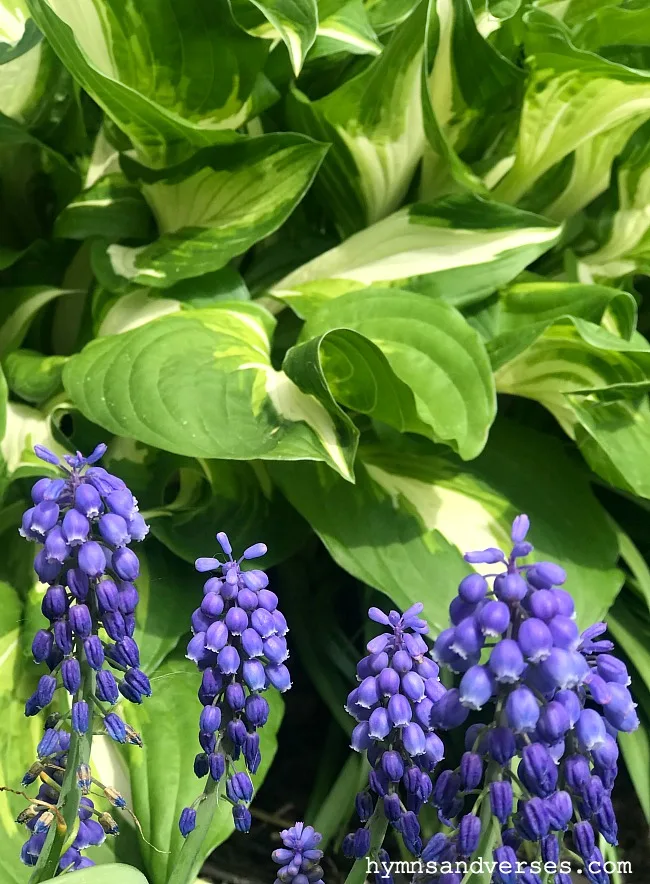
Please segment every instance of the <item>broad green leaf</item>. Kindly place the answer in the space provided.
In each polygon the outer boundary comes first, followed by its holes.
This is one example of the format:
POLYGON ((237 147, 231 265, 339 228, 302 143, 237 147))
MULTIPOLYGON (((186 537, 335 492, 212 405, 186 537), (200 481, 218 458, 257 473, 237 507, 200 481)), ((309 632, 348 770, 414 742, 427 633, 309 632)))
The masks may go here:
POLYGON ((229 4, 207 0, 162 4, 154 0, 127 6, 117 0, 28 0, 29 11, 71 74, 130 138, 142 154, 160 166, 171 161, 181 141, 201 146, 232 137, 229 131, 238 127, 276 96, 261 72, 267 52, 266 42, 247 35, 232 19, 229 4))
POLYGON ((3 360, 3 366, 10 389, 23 400, 34 404, 39 405, 62 389, 61 379, 63 366, 67 357, 61 356, 44 356, 40 353, 31 350, 21 349, 9 353, 3 360))
POLYGON ((0 41, 13 45, 19 43, 24 33, 29 14, 25 0, 0 0, 0 41))
POLYGON ((608 3, 592 9, 590 15, 583 18, 572 31, 573 40, 577 47, 595 51, 621 44, 628 46, 650 44, 650 10, 644 3, 637 8, 631 8, 613 3, 608 3))
POLYGON ((601 247, 582 258, 588 269, 594 276, 614 278, 634 271, 638 267, 648 267, 650 262, 650 151, 648 137, 650 133, 650 121, 637 131, 627 146, 616 171, 616 204, 612 209, 606 204, 602 212, 604 217, 596 229, 601 247))
POLYGON ((434 635, 447 626, 446 608, 468 568, 461 555, 466 550, 495 546, 508 547, 511 518, 526 511, 532 521, 531 540, 535 545, 535 559, 558 561, 568 572, 567 586, 575 597, 580 621, 586 625, 603 616, 619 591, 622 575, 614 569, 618 554, 616 536, 587 483, 555 439, 502 420, 493 427, 486 450, 470 465, 440 454, 425 444, 403 441, 395 449, 390 445, 361 447, 355 485, 349 486, 318 464, 273 465, 271 471, 290 501, 312 525, 337 563, 361 580, 380 590, 402 608, 421 600, 434 635))
MULTIPOLYGON (((9 59, 3 59, 0 53, 0 113, 21 123, 32 124, 39 121, 39 116, 46 105, 52 101, 52 91, 58 87, 61 73, 60 63, 49 46, 35 35, 25 34, 24 40, 29 38, 32 45, 26 50, 9 59)), ((2 10, 0 6, 0 23, 2 20, 2 10)))
POLYGON ((443 298, 453 304, 464 304, 477 300, 512 280, 530 263, 552 246, 559 236, 561 228, 540 216, 469 195, 447 197, 430 203, 420 203, 400 211, 354 235, 340 245, 317 257, 288 275, 271 289, 271 294, 286 303, 301 316, 309 316, 326 302, 349 291, 377 284, 390 284, 443 298))
POLYGON ((233 257, 242 253, 259 240, 273 232, 284 222, 308 189, 327 148, 300 135, 278 134, 251 138, 243 138, 234 143, 206 148, 179 165, 160 171, 154 171, 133 163, 128 166, 130 177, 138 180, 157 221, 160 237, 151 244, 135 248, 115 244, 108 246, 108 257, 114 273, 130 281, 159 288, 166 288, 182 280, 221 269, 233 257))
POLYGON ((318 11, 317 0, 235 0, 231 0, 231 5, 239 24, 254 36, 275 40, 280 38, 286 45, 294 74, 299 75, 307 53, 315 41, 318 24, 318 11))
POLYGON ((526 13, 526 47, 533 69, 528 85, 521 118, 514 165, 495 189, 494 194, 497 199, 514 202, 520 199, 544 173, 587 141, 634 118, 643 123, 650 112, 650 73, 633 70, 572 46, 562 25, 550 15, 539 10, 526 13))
POLYGON ((522 73, 497 52, 478 30, 469 0, 430 0, 427 25, 427 54, 423 87, 424 120, 428 143, 424 153, 420 191, 421 198, 430 199, 459 188, 483 193, 487 190, 475 173, 457 156, 469 146, 476 156, 496 140, 518 106, 521 97, 522 73), (489 117, 490 125, 486 126, 485 115, 489 117))
POLYGON ((305 342, 287 353, 285 365, 287 371, 299 385, 302 363, 313 364, 313 351, 316 346, 325 377, 335 399, 353 411, 371 415, 403 432, 417 432, 450 445, 465 459, 474 458, 486 444, 488 430, 496 414, 496 398, 489 359, 479 336, 455 309, 441 300, 395 289, 368 289, 345 295, 326 305, 307 322, 300 339, 305 342), (358 340, 363 335, 374 347, 358 340))
POLYGON ((370 22, 376 32, 382 34, 393 29, 404 21, 411 14, 418 4, 419 0, 365 0, 365 6, 367 10, 370 22))
POLYGON ((55 299, 72 292, 61 289, 42 286, 3 289, 0 301, 0 356, 4 356, 21 345, 30 323, 36 313, 45 305, 55 299))
MULTIPOLYGON (((194 664, 179 654, 171 657, 158 669, 153 683, 154 694, 146 703, 129 711, 130 721, 143 736, 144 749, 128 753, 128 757, 135 814, 142 825, 145 837, 154 847, 142 842, 142 851, 150 884, 167 884, 171 870, 183 843, 178 827, 178 820, 182 809, 191 804, 205 785, 193 775, 193 761, 198 749, 196 731, 200 705, 195 695, 201 678, 194 664)), ((276 752, 276 736, 283 712, 283 704, 279 695, 272 688, 266 695, 271 707, 270 720, 260 732, 262 763, 260 769, 253 779, 257 788, 262 783, 276 752)), ((224 799, 219 802, 207 838, 202 847, 203 859, 229 836, 234 828, 231 805, 224 799)))
MULTIPOLYGON (((72 884, 148 884, 147 879, 136 869, 120 863, 113 863, 104 865, 93 867, 66 874, 72 884)), ((51 879, 44 884, 54 884, 57 879, 51 879)))
POLYGON ((310 60, 337 52, 345 51, 355 54, 379 55, 383 48, 374 31, 362 0, 322 0, 319 4, 319 19, 316 42, 310 53, 310 60))
POLYGON ((269 353, 273 319, 261 306, 242 302, 224 303, 214 307, 188 311, 158 319, 126 333, 96 340, 70 359, 64 370, 64 384, 75 405, 87 418, 113 432, 176 453, 192 457, 229 458, 237 460, 278 458, 323 460, 349 478, 357 437, 351 422, 334 407, 328 411, 317 398, 301 392, 285 374, 272 368, 269 353))
POLYGON ((291 126, 317 139, 333 143, 317 179, 316 187, 326 198, 325 205, 334 216, 337 227, 343 235, 348 235, 384 218, 402 202, 421 156, 424 142, 419 86, 423 44, 424 3, 420 3, 408 19, 396 29, 384 51, 361 72, 323 98, 313 101, 295 88, 291 94, 288 109, 291 126))
POLYGON ((9 402, 6 409, 6 430, 0 446, 1 453, 9 473, 14 474, 14 478, 25 476, 42 476, 49 468, 33 452, 33 445, 38 444, 44 445, 61 455, 67 452, 55 441, 52 434, 51 415, 21 403, 9 402))
POLYGON ((54 232, 57 237, 83 240, 93 236, 101 236, 112 242, 134 239, 141 240, 150 239, 154 232, 153 217, 139 189, 133 184, 126 181, 122 175, 114 173, 100 179, 90 187, 79 194, 72 202, 67 205, 57 219, 54 232))
MULTIPOLYGON (((31 692, 40 673, 28 654, 29 640, 22 635, 23 605, 15 589, 7 583, 1 582, 0 587, 0 698, 3 712, 3 722, 0 731, 0 784, 15 789, 21 789, 20 782, 24 773, 36 759, 36 746, 42 732, 42 721, 38 718, 24 718, 24 701, 31 692)), ((4 884, 25 884, 25 868, 19 860, 20 850, 26 838, 26 830, 15 823, 16 817, 26 806, 25 800, 9 793, 0 792, 0 875, 4 884)))
POLYGON ((634 296, 618 289, 593 284, 554 282, 540 279, 511 284, 500 292, 494 333, 525 332, 532 324, 547 323, 569 315, 587 320, 592 323, 601 325, 609 331, 629 340, 636 328, 637 306, 634 296))

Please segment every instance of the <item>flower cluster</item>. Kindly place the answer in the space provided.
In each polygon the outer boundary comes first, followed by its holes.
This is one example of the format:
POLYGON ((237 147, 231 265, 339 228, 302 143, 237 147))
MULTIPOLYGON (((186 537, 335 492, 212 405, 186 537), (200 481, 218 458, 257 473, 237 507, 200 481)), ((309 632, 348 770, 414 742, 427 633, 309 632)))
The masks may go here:
POLYGON ((297 822, 294 826, 279 832, 284 846, 274 851, 272 855, 273 861, 282 867, 277 872, 276 884, 323 884, 323 870, 320 864, 323 854, 317 847, 323 837, 310 826, 306 826, 301 822, 297 822))
MULTIPOLYGON (((148 677, 141 671, 138 646, 133 638, 138 594, 134 582, 139 572, 138 557, 127 545, 144 539, 148 531, 136 501, 124 482, 96 464, 107 449, 102 443, 87 459, 79 453, 60 459, 48 449, 36 445, 35 452, 43 460, 59 468, 60 477, 38 479, 31 491, 33 505, 23 515, 20 533, 24 538, 43 545, 35 557, 34 567, 40 581, 47 585, 41 609, 50 626, 37 631, 31 647, 35 662, 46 664, 50 673, 42 676, 24 708, 27 716, 36 715, 50 705, 59 686, 70 696, 70 712, 55 716, 41 743, 40 753, 46 756, 66 751, 71 738, 66 728, 77 734, 92 733, 94 711, 100 715, 106 733, 116 741, 141 745, 140 737, 112 708, 121 696, 137 704, 152 693, 148 677)), ((23 858, 31 861, 40 842, 41 831, 36 831, 23 858)), ((59 780, 65 763, 58 764, 53 781, 59 780)), ((39 815, 35 827, 45 825, 39 815)), ((83 849, 75 842, 74 850, 83 849)), ((79 844, 87 838, 81 834, 79 844)))
MULTIPOLYGON (((217 558, 198 558, 195 568, 200 572, 216 572, 204 583, 204 595, 201 605, 192 615, 192 638, 188 644, 187 655, 203 673, 198 696, 203 707, 199 727, 199 742, 202 750, 195 758, 194 769, 198 778, 208 775, 217 783, 226 775, 226 796, 233 806, 233 816, 236 828, 244 833, 250 830, 251 817, 248 807, 253 797, 253 785, 248 772, 255 774, 261 762, 259 731, 266 723, 269 715, 269 704, 261 694, 271 685, 282 693, 292 687, 286 662, 289 655, 285 636, 288 630, 286 620, 277 607, 279 598, 268 587, 268 577, 261 569, 242 570, 241 562, 263 556, 268 550, 262 542, 249 547, 238 561, 232 559, 232 547, 225 533, 221 532, 215 536, 228 560, 222 563, 217 558), (243 756, 247 771, 235 771, 233 763, 243 756)), ((196 826, 196 809, 184 808, 178 824, 185 838, 196 826)))
MULTIPOLYGON (((439 635, 432 654, 440 664, 461 675, 459 687, 449 690, 432 708, 431 723, 446 730, 463 724, 472 711, 495 705, 490 724, 473 724, 466 730, 466 750, 457 769, 440 772, 431 795, 440 818, 453 832, 434 836, 422 854, 427 861, 468 857, 477 849, 481 832, 479 809, 485 799, 500 830, 500 843, 493 858, 501 864, 538 861, 557 864, 569 845, 583 861, 586 879, 596 884, 609 881, 596 840, 599 833, 611 844, 617 844, 617 826, 611 800, 618 759, 617 733, 634 729, 639 723, 628 687, 630 680, 624 664, 611 654, 613 643, 599 638, 607 626, 598 622, 581 633, 576 625, 573 599, 561 586, 567 578, 563 569, 552 563, 520 564, 533 548, 526 540, 529 519, 524 515, 515 518, 512 529, 513 550, 509 556, 495 548, 467 554, 468 563, 503 564, 506 570, 494 575, 491 589, 485 576, 475 573, 464 578, 450 607, 451 627, 439 635)), ((557 873, 554 884, 570 884, 569 874, 557 873)), ((531 869, 525 881, 541 881, 531 869)), ((506 874, 497 881, 511 882, 506 874)))
MULTIPOLYGON (((51 826, 59 824, 58 797, 67 764, 67 754, 70 742, 70 734, 66 731, 48 727, 38 746, 39 761, 27 772, 23 780, 23 785, 29 785, 38 778, 42 781, 34 802, 19 817, 19 822, 24 823, 31 833, 21 852, 21 861, 28 866, 36 865, 51 826)), ((99 811, 92 800, 86 796, 92 783, 89 772, 81 767, 78 782, 84 796, 80 801, 78 812, 79 824, 74 839, 59 861, 61 871, 82 869, 95 864, 80 852, 87 848, 100 845, 108 835, 118 834, 118 826, 109 813, 99 811)), ((112 802, 117 807, 125 806, 122 797, 111 790, 106 790, 107 796, 113 795, 112 802)))
POLYGON ((446 692, 438 677, 439 667, 428 655, 428 647, 422 636, 429 630, 426 622, 419 617, 424 605, 416 604, 401 615, 393 610, 388 615, 376 608, 369 609, 369 618, 388 629, 367 644, 368 653, 357 666, 358 686, 348 695, 346 709, 358 722, 352 733, 351 746, 357 751, 366 752, 371 768, 366 789, 357 795, 356 809, 363 826, 344 840, 343 849, 345 855, 359 859, 368 854, 371 837, 369 822, 379 803, 386 818, 401 835, 405 845, 413 854, 419 855, 422 849, 418 816, 423 804, 429 800, 433 787, 430 774, 443 756, 445 748, 431 726, 432 711, 446 692))

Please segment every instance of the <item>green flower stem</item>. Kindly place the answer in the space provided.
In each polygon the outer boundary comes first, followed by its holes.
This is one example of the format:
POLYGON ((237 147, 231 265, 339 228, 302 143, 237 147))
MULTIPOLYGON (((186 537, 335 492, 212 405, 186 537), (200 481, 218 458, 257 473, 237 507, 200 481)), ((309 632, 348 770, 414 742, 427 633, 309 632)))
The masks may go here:
POLYGON ((371 835, 370 850, 368 856, 356 861, 352 867, 345 881, 345 884, 364 884, 367 876, 368 858, 376 859, 377 853, 383 844, 388 826, 388 822, 383 812, 382 802, 378 801, 368 826, 371 835))
MULTIPOLYGON (((59 863, 68 835, 73 829, 76 823, 81 794, 77 782, 77 772, 79 765, 89 763, 93 730, 91 722, 88 732, 82 735, 72 732, 67 758, 66 768, 57 806, 66 825, 63 831, 54 822, 50 827, 46 841, 28 884, 40 884, 53 878, 57 872, 59 863)), ((93 705, 92 698, 95 688, 95 673, 86 662, 80 663, 82 670, 82 686, 74 700, 86 700, 91 711, 93 705)), ((77 654, 81 658, 81 650, 77 654)))
POLYGON ((173 868, 167 884, 190 884, 195 880, 203 854, 202 850, 203 844, 207 837, 219 800, 219 784, 208 775, 208 780, 197 810, 197 816, 196 827, 188 836, 184 843, 173 868))

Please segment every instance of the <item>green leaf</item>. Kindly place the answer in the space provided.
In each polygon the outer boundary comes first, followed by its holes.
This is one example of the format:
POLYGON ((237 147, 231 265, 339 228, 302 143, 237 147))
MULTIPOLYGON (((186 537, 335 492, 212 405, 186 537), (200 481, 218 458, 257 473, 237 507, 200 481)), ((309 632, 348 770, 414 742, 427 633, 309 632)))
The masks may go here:
POLYGON ((25 32, 26 25, 29 15, 26 3, 22 0, 0 0, 0 41, 13 45, 19 44, 25 32))
POLYGON ((581 19, 572 33, 573 40, 578 47, 598 52, 605 47, 609 48, 615 45, 650 45, 650 10, 644 4, 635 9, 610 3, 597 6, 591 10, 591 14, 581 19))
POLYGON ((154 230, 153 217, 139 189, 133 184, 126 181, 122 175, 114 173, 101 178, 90 187, 80 193, 72 202, 68 204, 56 220, 55 233, 57 237, 83 240, 89 237, 96 236, 104 237, 111 242, 133 239, 144 240, 152 237, 154 230))
POLYGON ((281 39, 286 45, 294 74, 298 76, 304 63, 305 57, 315 41, 318 24, 318 8, 316 0, 238 0, 234 3, 231 1, 238 23, 254 36, 274 40, 281 39), (257 20, 261 17, 253 13, 261 13, 262 23, 257 20))
POLYGON ((330 2, 320 0, 319 7, 320 19, 317 32, 317 40, 310 53, 310 62, 316 58, 338 52, 345 51, 355 54, 364 54, 379 55, 382 51, 382 45, 378 40, 370 21, 362 0, 334 0, 330 2))
POLYGON ((160 171, 155 171, 134 163, 126 164, 130 177, 139 181, 157 221, 160 237, 150 245, 135 248, 114 244, 108 247, 108 256, 114 273, 130 281, 159 288, 166 288, 181 280, 211 272, 224 267, 231 258, 242 253, 259 240, 273 232, 284 222, 308 189, 327 148, 301 136, 287 133, 240 139, 237 143, 206 148, 179 165, 160 171))
POLYGON ((261 306, 241 302, 223 303, 215 307, 188 311, 158 319, 126 333, 94 341, 70 359, 64 370, 64 385, 76 406, 87 418, 117 434, 187 456, 241 460, 254 459, 316 459, 325 461, 349 479, 356 443, 354 427, 334 407, 328 411, 317 398, 301 392, 285 374, 272 368, 269 353, 273 319, 261 306))
POLYGON ((423 43, 422 34, 425 6, 422 2, 407 20, 395 30, 385 50, 361 72, 323 98, 313 101, 294 88, 287 108, 292 127, 322 141, 332 142, 332 147, 323 164, 316 186, 325 196, 324 204, 334 216, 337 226, 343 235, 348 235, 385 217, 402 202, 421 156, 424 141, 419 85, 423 43))
POLYGON ((446 609, 468 567, 461 557, 466 550, 508 546, 511 520, 519 512, 527 512, 532 522, 531 539, 535 546, 535 560, 557 560, 568 572, 567 587, 575 597, 579 620, 586 625, 602 617, 611 605, 621 585, 621 574, 614 568, 618 555, 617 537, 587 483, 555 439, 502 420, 493 427, 486 450, 470 464, 440 454, 426 443, 403 441, 397 446, 368 446, 360 448, 356 485, 348 485, 318 464, 272 465, 271 472, 292 504, 310 522, 337 563, 360 580, 380 590, 403 609, 420 600, 425 604, 425 613, 435 635, 447 626, 446 609))
POLYGON ((399 211, 359 233, 292 272, 271 289, 271 295, 287 303, 300 316, 309 316, 326 302, 349 291, 377 284, 389 284, 443 298, 453 304, 465 304, 479 299, 512 280, 530 263, 552 246, 560 235, 560 228, 542 217, 471 195, 445 197, 432 203, 420 203, 399 211))
MULTIPOLYGON (((146 840, 155 846, 142 843, 141 847, 149 881, 153 884, 166 884, 183 842, 177 825, 181 810, 192 803, 204 786, 193 774, 193 761, 197 751, 196 730, 200 706, 195 696, 200 677, 194 664, 177 654, 168 659, 156 672, 153 682, 154 695, 142 706, 133 708, 129 713, 130 721, 142 735, 145 748, 128 753, 134 811, 142 826, 146 840)), ((283 701, 273 689, 266 695, 271 707, 269 721, 260 732, 262 764, 253 780, 257 788, 262 783, 276 752, 276 736, 283 712, 283 701)), ((194 874, 198 873, 200 864, 207 855, 226 839, 234 829, 230 804, 224 799, 219 802, 206 839, 203 843, 194 874)))
POLYGON ((314 365, 314 349, 334 399, 351 410, 370 415, 404 432, 417 432, 450 445, 465 459, 475 457, 485 445, 488 431, 496 412, 496 398, 489 359, 479 336, 455 309, 442 301, 395 289, 368 289, 341 296, 313 315, 303 330, 301 340, 306 341, 287 353, 285 369, 300 386, 300 364, 314 365), (374 347, 358 339, 362 334, 374 347))
POLYGON ((407 19, 419 3, 419 0, 366 0, 365 4, 371 25, 377 32, 382 34, 392 30, 407 19))
POLYGON ((28 402, 39 405, 62 389, 62 369, 68 357, 62 356, 46 356, 31 350, 21 349, 9 353, 4 359, 2 363, 10 389, 18 396, 28 402))
POLYGON ((26 405, 8 401, 6 408, 6 430, 0 448, 7 470, 15 478, 26 476, 38 478, 48 471, 48 467, 34 455, 33 448, 35 444, 44 445, 62 456, 66 451, 57 443, 52 434, 51 415, 26 405))
POLYGON ((490 44, 479 31, 468 0, 431 0, 429 4, 426 37, 426 52, 422 95, 425 128, 428 144, 424 152, 420 190, 420 198, 429 199, 460 188, 480 193, 487 192, 484 183, 457 154, 468 148, 479 156, 507 125, 520 100, 522 73, 490 44), (491 121, 486 127, 486 115, 491 121))
POLYGON ((125 8, 121 0, 107 0, 99 7, 91 0, 28 0, 29 9, 43 33, 77 81, 131 139, 142 155, 159 165, 174 161, 179 145, 185 141, 198 147, 233 137, 230 133, 274 99, 275 93, 261 73, 268 49, 265 42, 248 36, 232 19, 229 4, 207 0, 188 0, 182 10, 150 0, 125 8))
MULTIPOLYGON (((147 879, 137 870, 129 866, 119 863, 112 863, 104 865, 93 867, 66 874, 72 884, 119 884, 148 884, 147 879)), ((45 884, 56 881, 56 879, 49 879, 45 884)))
POLYGON ((540 10, 526 12, 526 49, 534 71, 528 82, 519 129, 514 165, 494 190, 496 199, 512 202, 519 200, 542 175, 583 144, 634 117, 642 124, 650 112, 650 72, 642 72, 603 59, 589 52, 577 49, 570 43, 565 27, 551 15, 540 10))
POLYGON ((4 356, 21 345, 34 315, 45 305, 55 299, 72 292, 61 289, 42 286, 29 286, 31 287, 3 289, 0 304, 0 356, 4 356))

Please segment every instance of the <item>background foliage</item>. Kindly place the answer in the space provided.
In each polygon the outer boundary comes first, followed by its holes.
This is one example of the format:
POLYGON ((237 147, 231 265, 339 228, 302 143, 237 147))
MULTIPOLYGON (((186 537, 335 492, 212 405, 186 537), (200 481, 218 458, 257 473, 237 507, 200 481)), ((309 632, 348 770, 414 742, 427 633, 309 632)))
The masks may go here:
MULTIPOLYGON (((335 763, 349 724, 341 708, 352 677, 360 613, 375 590, 400 607, 422 599, 434 636, 444 625, 447 604, 466 569, 461 550, 506 543, 508 523, 521 510, 531 515, 538 558, 554 558, 566 568, 583 622, 607 615, 614 637, 631 660, 643 727, 621 743, 641 804, 650 819, 650 590, 648 516, 650 505, 650 317, 647 307, 650 235, 650 10, 645 0, 544 2, 443 0, 143 0, 0 0, 0 356, 2 364, 0 687, 0 781, 11 784, 31 761, 40 724, 22 718, 22 702, 34 678, 26 644, 39 616, 39 589, 16 530, 31 478, 43 470, 29 451, 36 441, 62 449, 109 441, 109 466, 131 484, 152 524, 141 587, 143 614, 139 639, 157 693, 138 720, 149 748, 129 764, 97 741, 95 764, 129 794, 148 840, 173 852, 162 856, 129 836, 118 840, 118 856, 160 884, 179 845, 174 820, 196 786, 179 772, 194 752, 195 685, 179 650, 200 587, 189 563, 212 550, 214 530, 227 529, 237 547, 266 539, 282 604, 291 617, 293 648, 332 715, 325 761, 310 804, 328 841, 344 828, 359 774, 358 759, 335 763), (162 760, 179 771, 161 779, 162 760)), ((0 800, 0 867, 3 883, 23 882, 13 798, 0 800)), ((264 757, 270 763, 283 708, 278 699, 264 757)), ((212 848, 231 833, 226 813, 215 820, 212 848)))

